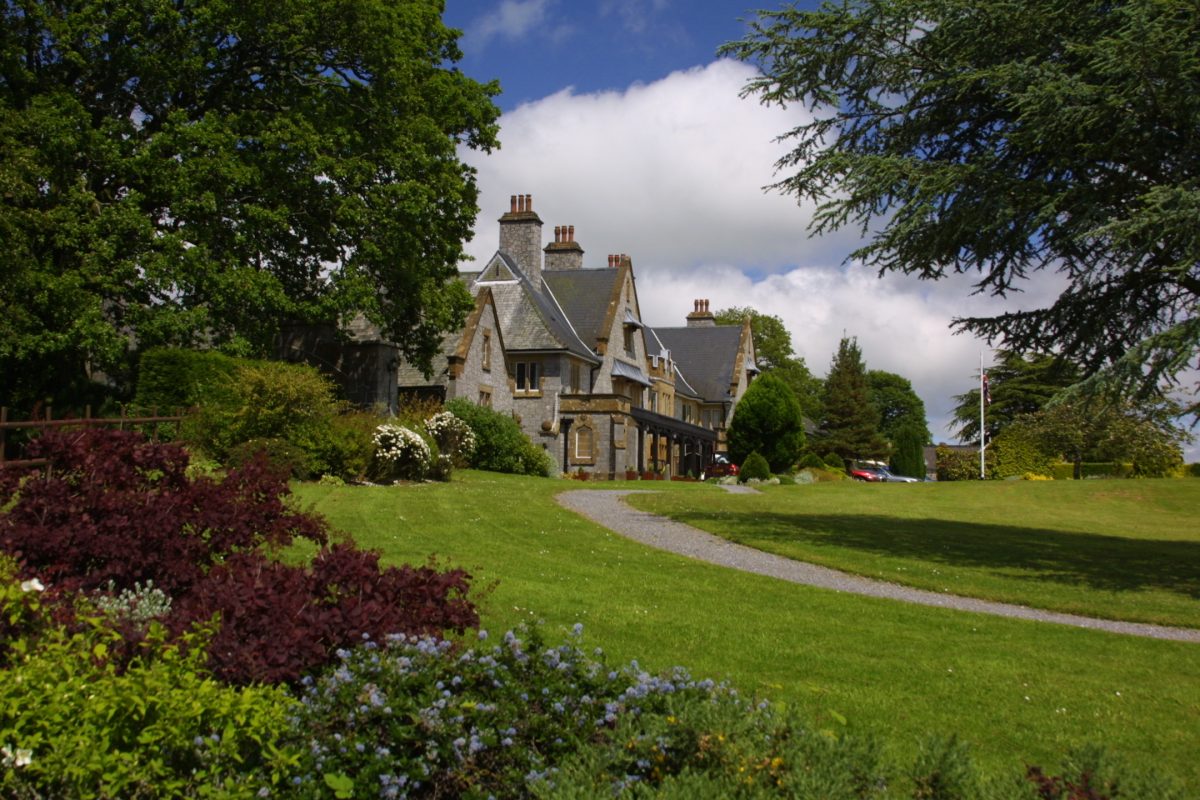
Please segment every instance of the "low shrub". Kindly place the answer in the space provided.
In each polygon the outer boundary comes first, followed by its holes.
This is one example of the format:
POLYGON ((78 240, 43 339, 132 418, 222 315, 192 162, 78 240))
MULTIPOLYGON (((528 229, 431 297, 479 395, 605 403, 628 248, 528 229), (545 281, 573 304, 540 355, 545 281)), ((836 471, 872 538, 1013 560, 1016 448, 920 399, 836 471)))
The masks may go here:
MULTIPOLYGON (((980 476, 980 465, 978 452, 955 449, 939 445, 936 450, 937 480, 942 481, 978 480, 980 476)), ((987 450, 985 457, 985 465, 988 475, 992 474, 992 460, 991 451, 987 450)))
POLYGON ((821 457, 814 453, 808 452, 801 457, 797 465, 799 469, 811 468, 818 469, 826 469, 826 464, 821 457))
POLYGON ((277 438, 261 438, 246 441, 232 446, 226 455, 225 462, 229 467, 242 468, 259 458, 264 459, 271 468, 301 480, 305 480, 311 477, 312 464, 309 455, 299 448, 285 440, 277 438))
POLYGON ((470 426, 461 418, 448 411, 440 411, 425 421, 425 428, 437 443, 439 452, 449 458, 454 467, 467 467, 476 444, 475 436, 470 426))
MULTIPOLYGON (((323 521, 286 507, 287 480, 258 459, 218 480, 187 475, 187 454, 179 445, 147 442, 133 432, 89 430, 48 434, 35 441, 37 455, 48 459, 48 469, 21 476, 10 469, 0 471, 0 549, 14 558, 23 577, 52 586, 55 597, 76 590, 91 596, 129 636, 121 657, 133 654, 146 621, 119 609, 137 606, 153 592, 163 594, 154 603, 170 612, 155 615, 177 636, 184 637, 193 626, 217 619, 210 664, 223 679, 235 683, 292 681, 330 661, 335 650, 365 634, 462 632, 478 623, 474 606, 467 598, 470 576, 459 569, 440 572, 431 568, 379 567, 378 555, 343 545, 319 552, 311 568, 279 564, 267 558, 264 548, 286 546, 298 535, 322 546, 328 539, 323 521)), ((0 630, 0 637, 17 638, 27 624, 15 622, 0 630)), ((30 618, 13 606, 13 620, 30 618)), ((69 610, 70 597, 59 603, 69 610)))
POLYGON ((469 424, 477 442, 469 461, 470 466, 479 469, 505 473, 533 475, 545 477, 551 474, 553 467, 549 454, 532 443, 524 434, 519 426, 511 417, 493 410, 476 406, 463 398, 448 401, 445 409, 469 424))
POLYGON ((177 632, 214 618, 221 622, 212 640, 209 665, 217 676, 232 684, 297 682, 301 677, 334 660, 336 651, 369 638, 379 639, 390 633, 429 635, 452 631, 460 634, 478 625, 478 615, 468 596, 470 575, 462 570, 439 571, 430 567, 379 567, 379 555, 342 544, 320 552, 309 567, 287 565, 269 560, 259 553, 237 553, 215 569, 195 592, 181 599, 170 623, 177 632))
POLYGON ((435 457, 428 442, 417 432, 401 425, 383 424, 376 428, 373 438, 375 449, 371 474, 374 479, 382 481, 403 480, 421 480, 425 478, 435 457))
POLYGON ((203 663, 205 651, 203 640, 189 634, 182 647, 167 643, 161 629, 153 628, 132 661, 118 663, 107 655, 120 647, 119 634, 95 620, 74 632, 57 628, 30 645, 18 662, 8 665, 0 682, 0 796, 16 798, 177 798, 184 797, 253 798, 287 784, 298 753, 279 742, 295 702, 283 689, 268 687, 229 688, 207 676, 203 663))
POLYGON ((61 588, 80 590, 129 589, 149 581, 173 597, 190 590, 213 566, 235 551, 251 550, 262 545, 285 546, 299 536, 321 545, 327 538, 323 521, 287 507, 285 499, 289 492, 285 478, 259 458, 231 471, 222 479, 188 476, 188 453, 179 445, 148 442, 139 433, 91 428, 83 431, 47 433, 30 444, 30 456, 47 460, 47 468, 21 478, 12 469, 0 470, 0 507, 8 509, 0 517, 0 548, 16 557, 24 573, 61 588))
POLYGON ((754 479, 757 480, 768 480, 771 476, 770 468, 765 458, 760 454, 756 452, 752 452, 747 457, 741 467, 739 473, 739 481, 743 482, 754 479))
POLYGON ((831 452, 825 455, 823 459, 824 463, 828 469, 845 472, 845 460, 836 454, 831 452))
MULTIPOLYGON (((1109 462, 1082 462, 1081 467, 1081 477, 1086 479, 1109 478, 1122 478, 1129 477, 1131 473, 1131 466, 1109 462)), ((1056 480, 1070 480, 1074 478, 1075 465, 1071 463, 1056 463, 1051 466, 1050 474, 1056 480)))

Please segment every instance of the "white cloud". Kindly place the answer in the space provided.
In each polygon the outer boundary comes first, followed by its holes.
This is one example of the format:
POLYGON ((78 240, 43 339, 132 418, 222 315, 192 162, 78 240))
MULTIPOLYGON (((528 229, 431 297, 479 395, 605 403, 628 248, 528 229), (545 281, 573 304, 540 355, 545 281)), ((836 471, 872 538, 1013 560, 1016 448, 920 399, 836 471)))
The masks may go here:
POLYGON ((1043 275, 1010 301, 972 294, 968 275, 930 283, 894 273, 882 279, 860 265, 842 264, 858 241, 857 230, 810 240, 805 233, 813 208, 762 187, 775 180, 773 164, 787 149, 774 138, 805 120, 804 110, 767 108, 738 96, 753 70, 742 63, 724 60, 618 91, 579 95, 568 89, 511 111, 502 118, 502 148, 490 156, 464 151, 464 158, 478 169, 482 211, 468 252, 481 262, 494 253, 498 239, 497 218, 509 208, 509 194, 531 194, 549 240, 555 225, 573 224, 588 266, 604 266, 607 253, 627 253, 633 258, 644 319, 651 325, 681 325, 695 298, 708 298, 712 309, 746 305, 782 318, 813 373, 824 376, 842 333, 857 337, 869 368, 892 371, 909 378, 926 405, 935 439, 948 439, 953 396, 973 388, 981 351, 990 365, 991 350, 973 337, 952 334, 948 326, 953 317, 992 314, 1004 308, 1033 307, 1058 294, 1063 282, 1056 275, 1043 275))
POLYGON ((477 19, 469 28, 467 35, 475 46, 482 47, 491 39, 500 38, 509 41, 527 39, 537 30, 549 31, 551 38, 560 39, 569 32, 569 28, 559 25, 548 25, 549 11, 555 0, 503 0, 493 12, 477 19))

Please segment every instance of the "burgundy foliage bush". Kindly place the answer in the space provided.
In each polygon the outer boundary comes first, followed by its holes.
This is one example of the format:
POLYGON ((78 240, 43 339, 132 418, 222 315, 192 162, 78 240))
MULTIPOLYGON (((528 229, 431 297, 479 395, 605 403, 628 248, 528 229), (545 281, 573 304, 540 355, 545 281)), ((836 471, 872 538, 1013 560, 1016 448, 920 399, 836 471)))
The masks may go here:
POLYGON ((57 586, 88 590, 106 587, 111 580, 118 590, 149 581, 173 596, 187 591, 215 563, 231 553, 267 544, 286 545, 299 535, 322 545, 327 539, 323 520, 289 509, 283 501, 289 492, 285 478, 260 460, 231 471, 224 480, 187 477, 188 453, 179 445, 148 442, 137 432, 93 429, 76 432, 46 434, 28 445, 29 457, 47 459, 46 470, 32 472, 18 485, 10 478, 0 488, 0 509, 16 501, 0 519, 0 547, 16 557, 22 568, 57 586))
POLYGON ((177 634, 219 616, 220 624, 210 644, 210 664, 218 676, 235 683, 292 681, 333 659, 337 648, 391 633, 461 632, 479 623, 474 606, 467 598, 470 576, 464 571, 406 567, 379 569, 379 556, 344 544, 322 550, 309 568, 272 562, 263 552, 263 545, 283 546, 300 536, 323 546, 328 538, 323 520, 288 508, 286 477, 259 458, 229 472, 223 480, 187 476, 188 453, 178 445, 147 442, 139 433, 105 430, 46 434, 28 447, 30 457, 47 459, 46 469, 29 471, 0 470, 0 549, 15 557, 23 576, 38 578, 58 591, 122 590, 150 581, 173 599, 168 625, 177 634))
POLYGON ((462 570, 439 571, 425 567, 379 567, 379 555, 343 544, 321 551, 310 568, 273 563, 257 553, 241 553, 211 571, 210 576, 179 604, 171 623, 181 629, 220 614, 221 626, 210 646, 210 665, 218 676, 231 683, 266 683, 295 682, 304 674, 328 662, 338 648, 350 648, 367 638, 379 640, 390 633, 440 634, 450 629, 459 633, 478 625, 478 614, 467 598, 470 576, 462 570))

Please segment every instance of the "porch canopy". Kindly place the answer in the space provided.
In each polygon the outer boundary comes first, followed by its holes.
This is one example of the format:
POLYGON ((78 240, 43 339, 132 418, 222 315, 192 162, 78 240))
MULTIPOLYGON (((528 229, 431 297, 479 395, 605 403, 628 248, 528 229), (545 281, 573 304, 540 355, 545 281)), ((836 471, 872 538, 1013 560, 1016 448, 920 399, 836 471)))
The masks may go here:
MULTIPOLYGON (((717 432, 677 419, 636 407, 629 410, 639 430, 638 463, 639 472, 646 470, 644 446, 646 435, 652 436, 656 445, 662 437, 669 442, 668 453, 674 452, 676 444, 680 447, 679 471, 685 475, 690 471, 698 475, 713 457, 717 442, 717 432)), ((654 447, 652 451, 653 467, 659 467, 657 456, 658 448, 654 447)))

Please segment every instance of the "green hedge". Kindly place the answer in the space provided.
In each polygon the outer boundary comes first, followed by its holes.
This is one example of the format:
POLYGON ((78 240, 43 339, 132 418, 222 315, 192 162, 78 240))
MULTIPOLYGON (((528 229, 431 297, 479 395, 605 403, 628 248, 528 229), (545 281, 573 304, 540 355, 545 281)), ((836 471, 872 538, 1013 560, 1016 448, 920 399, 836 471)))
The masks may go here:
POLYGON ((186 409, 211 400, 228 397, 231 383, 240 360, 212 351, 198 351, 170 348, 152 348, 141 355, 135 403, 140 409, 186 409))
MULTIPOLYGON (((1123 464, 1115 464, 1111 462, 1086 462, 1081 465, 1083 478, 1124 478, 1130 476, 1131 466, 1123 464)), ((1057 480, 1072 480, 1074 473, 1074 465, 1070 463, 1058 463, 1051 466, 1051 474, 1057 480)))

